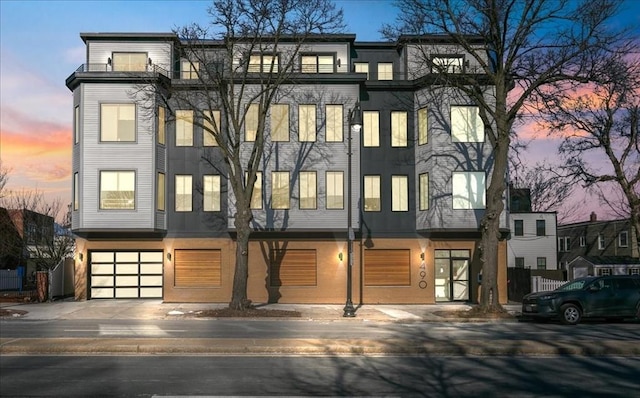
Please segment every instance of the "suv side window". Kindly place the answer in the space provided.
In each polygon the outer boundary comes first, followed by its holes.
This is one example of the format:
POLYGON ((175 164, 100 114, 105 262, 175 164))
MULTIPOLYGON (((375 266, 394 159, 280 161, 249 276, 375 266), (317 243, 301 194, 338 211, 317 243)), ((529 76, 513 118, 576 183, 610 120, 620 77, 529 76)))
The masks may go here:
POLYGON ((638 287, 631 278, 622 278, 615 280, 615 286, 617 290, 633 290, 638 288, 638 287))

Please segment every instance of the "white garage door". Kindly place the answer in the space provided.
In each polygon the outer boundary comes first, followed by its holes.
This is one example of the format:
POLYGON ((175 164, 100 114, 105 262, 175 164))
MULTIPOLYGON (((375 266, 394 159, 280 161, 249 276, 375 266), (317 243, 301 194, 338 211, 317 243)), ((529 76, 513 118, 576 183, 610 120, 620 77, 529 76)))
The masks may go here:
POLYGON ((162 298, 163 290, 163 251, 157 251, 123 252, 115 251, 107 252, 90 252, 90 298, 162 298))

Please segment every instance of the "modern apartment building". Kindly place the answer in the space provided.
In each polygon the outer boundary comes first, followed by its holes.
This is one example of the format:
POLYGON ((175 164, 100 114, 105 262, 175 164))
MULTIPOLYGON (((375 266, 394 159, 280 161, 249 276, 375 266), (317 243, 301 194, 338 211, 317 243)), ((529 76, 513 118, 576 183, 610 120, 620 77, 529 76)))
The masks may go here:
MULTIPOLYGON (((283 85, 267 117, 264 154, 252 202, 254 218, 249 253, 248 297, 255 302, 308 303, 344 303, 346 298, 348 224, 354 229, 353 296, 356 303, 427 303, 477 300, 479 224, 485 208, 485 191, 491 175, 492 151, 476 106, 461 93, 443 83, 435 66, 445 65, 460 76, 481 79, 473 58, 441 37, 405 37, 395 42, 358 42, 353 34, 310 37, 298 55, 296 71, 283 85), (362 112, 362 132, 350 128, 350 114, 359 102, 362 112), (420 55, 429 52, 429 62, 420 55)), ((65 80, 73 95, 74 116, 72 229, 77 236, 76 295, 79 299, 112 298, 162 298, 166 301, 229 302, 235 264, 234 196, 228 183, 226 167, 211 138, 194 120, 192 109, 176 109, 172 118, 165 104, 142 98, 141 86, 187 87, 195 93, 202 88, 194 77, 198 63, 184 58, 180 39, 171 33, 82 33, 87 50, 87 61, 65 80)), ((278 66, 280 54, 251 54, 247 64, 250 72, 261 73, 265 59, 278 66)), ((501 301, 506 301, 506 240, 499 247, 499 281, 501 301)), ((254 142, 251 116, 244 124, 247 149, 254 142)), ((217 110, 211 110, 224 130, 226 118, 217 110)), ((508 233, 507 214, 501 215, 501 228, 508 233)), ((209 42, 213 52, 219 43, 209 42)), ((247 102, 249 117, 254 111, 247 102)))

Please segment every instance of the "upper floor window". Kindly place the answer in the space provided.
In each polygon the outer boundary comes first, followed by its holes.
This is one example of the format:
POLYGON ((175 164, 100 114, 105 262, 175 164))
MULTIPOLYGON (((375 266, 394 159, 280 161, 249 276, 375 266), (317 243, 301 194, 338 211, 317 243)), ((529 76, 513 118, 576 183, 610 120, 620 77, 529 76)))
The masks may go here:
POLYGON ((536 236, 546 236, 546 221, 544 220, 536 220, 536 236))
POLYGON ((221 116, 221 112, 218 110, 203 111, 203 146, 218 146, 218 143, 216 139, 216 133, 218 136, 220 131, 221 116))
POLYGON ((79 191, 79 176, 78 172, 75 172, 73 178, 73 210, 79 210, 79 196, 80 198, 79 191))
POLYGON ((271 209, 290 209, 289 180, 289 171, 272 171, 271 198, 271 209))
POLYGON ((181 79, 198 79, 199 63, 197 62, 192 62, 184 59, 181 63, 181 79))
POLYGON ((600 234, 597 236, 598 242, 598 249, 600 250, 604 250, 605 248, 605 239, 604 235, 600 234))
POLYGON ((344 172, 340 171, 326 171, 326 209, 344 209, 344 172))
POLYGON ((379 147, 379 111, 363 111, 363 147, 379 147))
POLYGON ((127 72, 142 71, 147 71, 147 53, 130 52, 114 52, 112 55, 112 71, 123 71, 127 72))
POLYGON ((157 211, 165 211, 165 204, 166 206, 165 195, 166 190, 165 183, 165 174, 160 172, 157 175, 156 198, 156 207, 157 211))
POLYGON ((391 63, 378 63, 378 80, 393 80, 393 64, 391 63))
POLYGON ((192 175, 175 175, 175 212, 188 212, 192 211, 192 175))
POLYGON ((258 126, 259 112, 259 104, 249 104, 245 117, 245 141, 250 142, 255 141, 257 133, 258 126))
POLYGON ((524 235, 523 230, 524 229, 523 220, 519 219, 515 219, 517 220, 514 220, 514 235, 517 236, 522 236, 524 235))
POLYGON ((299 175, 299 205, 300 209, 317 209, 317 185, 316 172, 312 171, 301 171, 299 175))
POLYGON ((75 106, 74 109, 74 142, 75 144, 79 143, 80 127, 80 117, 79 106, 75 106))
POLYGON ((584 236, 580 236, 579 239, 579 243, 580 247, 585 247, 586 245, 586 237, 584 236))
POLYGON ((457 56, 436 56, 432 58, 432 73, 463 73, 463 57, 457 56))
POLYGON ((380 176, 364 176, 364 211, 380 211, 381 209, 380 180, 380 176))
POLYGON ((481 209, 485 208, 485 200, 486 194, 485 181, 486 179, 485 172, 454 172, 452 175, 452 185, 453 209, 481 209))
POLYGON ((392 179, 392 211, 408 211, 408 176, 392 176, 391 181, 392 179))
POLYGON ((159 106, 157 116, 157 140, 158 144, 165 145, 166 141, 166 112, 165 107, 159 106))
POLYGON ((299 115, 299 142, 312 142, 316 141, 316 105, 298 105, 299 115))
POLYGON ((203 211, 221 211, 221 177, 218 175, 204 175, 203 178, 203 211))
POLYGON ((391 147, 407 147, 407 112, 397 111, 391 111, 391 147))
POLYGON ((482 120, 479 115, 479 108, 475 106, 451 106, 451 126, 452 142, 484 142, 484 125, 482 120))
POLYGON ((424 145, 428 143, 428 117, 427 108, 420 108, 417 113, 418 117, 418 145, 424 145))
MULTIPOLYGON (((251 201, 250 205, 251 209, 262 209, 262 172, 258 171, 256 173, 256 180, 253 186, 251 201)), ((249 179, 248 178, 248 173, 245 173, 245 180, 249 179)))
POLYGON ((136 108, 135 104, 101 104, 100 120, 101 129, 100 140, 104 142, 134 142, 136 138, 136 108))
POLYGON ((429 206, 429 173, 423 173, 419 175, 419 210, 428 210, 429 206))
POLYGON ((326 113, 326 124, 325 128, 326 134, 325 142, 339 142, 343 141, 343 128, 344 124, 343 119, 343 105, 326 105, 325 109, 326 113))
POLYGON ((278 56, 274 54, 254 54, 250 56, 249 61, 248 72, 278 73, 278 56))
POLYGON ((135 171, 100 171, 100 210, 135 210, 135 184, 136 176, 135 171))
POLYGON ((559 237, 558 240, 558 251, 561 252, 566 252, 570 251, 571 242, 570 241, 570 237, 559 237))
POLYGON ((621 231, 618 237, 618 246, 621 247, 628 247, 628 232, 626 231, 621 231))
POLYGON ((365 62, 355 62, 354 65, 354 71, 357 73, 366 73, 367 77, 367 80, 369 80, 369 64, 365 62))
POLYGON ((334 55, 301 55, 301 73, 334 73, 334 55))
POLYGON ((270 110, 271 136, 271 141, 289 141, 289 104, 274 104, 270 106, 270 110))
POLYGON ((175 114, 176 116, 176 146, 193 146, 193 110, 176 110, 175 114))

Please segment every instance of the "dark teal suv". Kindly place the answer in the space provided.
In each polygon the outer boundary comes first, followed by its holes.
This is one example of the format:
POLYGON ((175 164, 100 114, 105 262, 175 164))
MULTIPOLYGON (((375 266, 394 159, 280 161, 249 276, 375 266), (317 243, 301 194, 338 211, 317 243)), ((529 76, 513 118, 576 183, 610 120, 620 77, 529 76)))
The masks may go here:
POLYGON ((582 318, 593 317, 609 319, 640 318, 640 275, 610 275, 606 276, 580 278, 567 283, 553 291, 531 293, 524 296, 522 303, 522 316, 541 319, 559 318, 562 323, 572 325, 579 323, 582 318))

